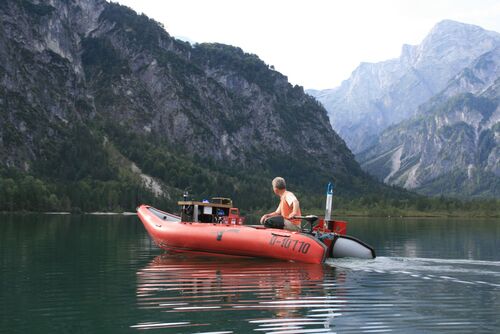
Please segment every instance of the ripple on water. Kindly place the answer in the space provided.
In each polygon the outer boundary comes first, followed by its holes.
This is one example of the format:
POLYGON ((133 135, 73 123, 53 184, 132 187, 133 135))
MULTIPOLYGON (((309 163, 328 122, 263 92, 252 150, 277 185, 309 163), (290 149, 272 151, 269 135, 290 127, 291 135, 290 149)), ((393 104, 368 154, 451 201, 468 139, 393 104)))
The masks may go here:
POLYGON ((148 311, 148 316, 157 320, 131 325, 137 329, 176 328, 180 332, 197 332, 196 327, 219 332, 253 331, 260 333, 316 333, 325 332, 360 333, 443 331, 458 332, 486 332, 499 326, 496 316, 500 307, 496 299, 499 295, 498 280, 500 273, 500 264, 486 261, 462 261, 427 259, 381 258, 372 261, 360 260, 337 260, 324 265, 317 265, 287 262, 240 259, 206 259, 187 256, 164 255, 156 258, 147 266, 137 272, 137 301, 139 309, 148 311), (491 308, 480 307, 471 315, 470 307, 491 302, 491 308))

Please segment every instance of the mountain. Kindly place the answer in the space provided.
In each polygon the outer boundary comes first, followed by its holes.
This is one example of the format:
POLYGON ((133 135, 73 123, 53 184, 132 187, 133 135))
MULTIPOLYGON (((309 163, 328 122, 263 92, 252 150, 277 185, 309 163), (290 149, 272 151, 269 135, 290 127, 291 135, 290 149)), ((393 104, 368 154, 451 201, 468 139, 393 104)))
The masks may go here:
POLYGON ((386 129, 378 138, 375 144, 358 155, 364 169, 389 184, 398 185, 429 195, 445 195, 459 197, 500 197, 500 46, 479 57, 448 82, 445 89, 419 108, 417 116, 386 129))
POLYGON ((478 57, 500 45, 500 33, 485 30, 477 26, 446 20, 437 24, 418 46, 403 45, 401 57, 377 63, 362 63, 354 71, 351 76, 335 89, 308 92, 317 98, 327 109, 333 127, 346 142, 349 148, 356 154, 371 146, 382 131, 392 125, 416 115, 419 106, 443 90, 451 79, 478 57))
POLYGON ((288 178, 292 188, 303 194, 318 194, 328 180, 336 179, 340 194, 348 195, 381 190, 380 185, 362 171, 344 142, 331 128, 325 109, 300 87, 289 84, 286 77, 268 66, 255 55, 244 53, 240 48, 219 44, 190 44, 171 37, 160 24, 123 6, 101 0, 54 0, 50 1, 8 0, 0 3, 0 183, 0 210, 18 209, 77 208, 84 210, 123 208, 133 209, 137 203, 163 198, 167 206, 173 204, 183 189, 189 188, 196 196, 222 195, 235 197, 239 205, 249 208, 268 206, 276 202, 270 189, 270 179, 278 174, 288 178), (44 201, 38 208, 27 205, 44 201))

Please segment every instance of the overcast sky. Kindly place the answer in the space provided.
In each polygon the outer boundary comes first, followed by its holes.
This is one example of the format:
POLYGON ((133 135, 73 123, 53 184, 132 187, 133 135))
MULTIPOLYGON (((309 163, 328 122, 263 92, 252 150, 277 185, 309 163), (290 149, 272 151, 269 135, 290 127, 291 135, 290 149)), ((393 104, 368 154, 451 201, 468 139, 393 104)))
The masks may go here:
POLYGON ((264 61, 288 77, 291 83, 317 89, 334 88, 347 78, 360 62, 376 62, 399 57, 402 44, 418 44, 438 21, 449 19, 478 25, 486 29, 500 32, 500 0, 272 0, 119 0, 118 2, 163 23, 167 31, 175 37, 193 42, 218 42, 240 47, 246 52, 257 54, 264 61))

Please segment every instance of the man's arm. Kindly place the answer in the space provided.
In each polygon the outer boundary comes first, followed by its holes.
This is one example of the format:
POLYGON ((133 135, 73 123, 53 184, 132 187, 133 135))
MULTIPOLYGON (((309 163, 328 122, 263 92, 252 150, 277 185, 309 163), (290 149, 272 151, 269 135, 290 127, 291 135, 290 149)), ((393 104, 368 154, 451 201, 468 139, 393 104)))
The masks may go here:
POLYGON ((300 206, 299 202, 297 198, 295 198, 292 202, 292 209, 293 207, 291 214, 290 213, 289 217, 285 217, 285 218, 290 219, 294 219, 292 218, 299 215, 300 206))
POLYGON ((281 213, 281 201, 279 205, 277 208, 274 212, 263 215, 260 220, 260 223, 263 224, 266 219, 276 216, 279 216, 281 213))

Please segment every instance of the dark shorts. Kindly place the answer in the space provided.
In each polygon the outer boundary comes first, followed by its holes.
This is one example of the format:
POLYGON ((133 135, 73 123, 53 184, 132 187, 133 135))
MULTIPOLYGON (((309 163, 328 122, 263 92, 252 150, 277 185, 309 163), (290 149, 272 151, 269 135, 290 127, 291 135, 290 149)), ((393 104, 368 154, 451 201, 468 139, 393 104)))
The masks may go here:
POLYGON ((283 229, 284 227, 284 218, 281 216, 274 216, 269 218, 264 221, 264 226, 270 228, 283 229))
POLYGON ((301 229, 300 227, 294 224, 290 221, 281 216, 275 216, 270 218, 269 218, 264 221, 264 226, 269 228, 284 229, 292 231, 300 231, 301 229))

